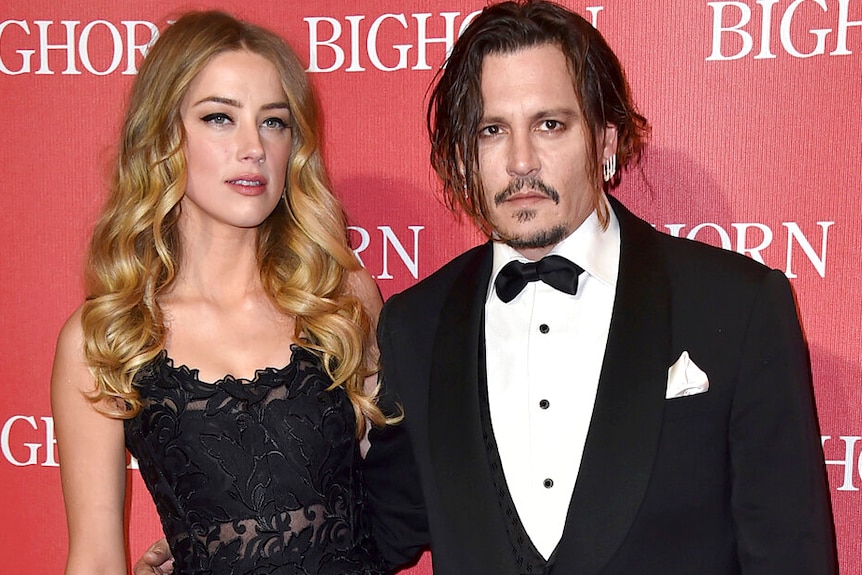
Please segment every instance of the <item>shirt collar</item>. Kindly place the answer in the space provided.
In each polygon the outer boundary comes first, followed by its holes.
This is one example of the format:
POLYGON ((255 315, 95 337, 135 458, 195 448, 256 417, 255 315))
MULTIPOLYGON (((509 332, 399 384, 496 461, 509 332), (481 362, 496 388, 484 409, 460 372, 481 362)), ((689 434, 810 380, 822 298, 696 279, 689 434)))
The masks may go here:
MULTIPOLYGON (((593 278, 615 290, 618 274, 620 251, 620 238, 619 221, 603 194, 602 199, 606 204, 609 217, 607 229, 602 228, 595 209, 577 229, 555 246, 549 253, 562 256, 579 265, 593 278)), ((509 261, 518 260, 524 262, 531 261, 510 246, 500 241, 493 241, 493 267, 487 295, 488 299, 494 293, 494 283, 499 272, 509 261)))

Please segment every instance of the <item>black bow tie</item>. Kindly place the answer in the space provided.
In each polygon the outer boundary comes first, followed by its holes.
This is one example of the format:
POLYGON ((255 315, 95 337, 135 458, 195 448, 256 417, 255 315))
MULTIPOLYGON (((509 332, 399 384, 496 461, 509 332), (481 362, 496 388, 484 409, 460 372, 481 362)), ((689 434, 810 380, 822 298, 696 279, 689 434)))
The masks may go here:
POLYGON ((565 293, 573 295, 577 293, 579 275, 584 271, 581 267, 565 258, 557 255, 549 255, 536 262, 523 263, 518 261, 511 261, 502 268, 495 281, 495 289, 499 298, 506 303, 514 299, 523 289, 527 283, 540 280, 554 288, 565 293))

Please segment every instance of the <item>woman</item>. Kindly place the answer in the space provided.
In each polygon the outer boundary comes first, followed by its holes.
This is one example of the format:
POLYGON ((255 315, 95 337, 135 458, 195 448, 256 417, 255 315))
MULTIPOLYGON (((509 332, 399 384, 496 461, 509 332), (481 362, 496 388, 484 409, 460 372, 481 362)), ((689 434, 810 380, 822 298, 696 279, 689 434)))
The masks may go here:
POLYGON ((373 282, 349 251, 341 208, 329 191, 318 148, 316 107, 306 76, 296 57, 275 34, 215 11, 185 14, 162 34, 145 60, 132 90, 109 197, 93 234, 87 271, 87 299, 61 329, 51 385, 70 540, 66 573, 126 573, 124 526, 126 447, 133 453, 155 502, 175 561, 174 573, 379 573, 383 570, 370 534, 358 465, 366 421, 382 426, 387 421, 375 404, 374 386, 363 386, 376 359, 372 328, 382 303, 373 282))

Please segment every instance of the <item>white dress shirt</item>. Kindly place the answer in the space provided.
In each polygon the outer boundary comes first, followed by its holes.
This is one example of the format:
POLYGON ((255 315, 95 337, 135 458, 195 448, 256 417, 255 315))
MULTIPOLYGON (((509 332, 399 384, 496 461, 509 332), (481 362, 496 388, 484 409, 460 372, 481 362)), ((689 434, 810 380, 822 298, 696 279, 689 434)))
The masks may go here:
POLYGON ((491 421, 507 485, 522 523, 537 550, 548 559, 560 540, 579 468, 596 394, 610 324, 618 272, 620 247, 619 224, 611 208, 608 228, 603 230, 594 211, 574 233, 553 248, 552 253, 565 257, 583 268, 577 294, 573 296, 556 290, 540 281, 528 283, 523 291, 509 303, 501 302, 493 288, 495 278, 504 265, 512 260, 529 261, 511 247, 498 242, 493 245, 493 268, 485 310, 486 363, 491 421))

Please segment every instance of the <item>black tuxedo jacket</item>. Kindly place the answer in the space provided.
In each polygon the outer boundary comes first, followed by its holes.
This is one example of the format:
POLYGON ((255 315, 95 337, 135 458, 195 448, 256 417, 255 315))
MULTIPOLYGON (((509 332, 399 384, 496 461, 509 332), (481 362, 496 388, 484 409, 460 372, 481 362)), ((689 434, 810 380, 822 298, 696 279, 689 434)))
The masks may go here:
MULTIPOLYGON (((611 199, 621 230, 620 266, 610 331, 584 453, 552 573, 570 575, 631 575, 834 574, 835 545, 807 357, 791 291, 784 275, 737 254, 659 233, 611 199), (694 396, 665 400, 668 370, 684 350, 709 377, 709 391, 694 396)), ((379 334, 385 389, 383 401, 402 405, 406 419, 399 425, 373 434, 365 470, 377 537, 391 563, 404 562, 429 538, 435 574, 518 574, 488 466, 479 414, 480 334, 492 260, 490 243, 468 251, 419 284, 387 301, 381 316, 379 334)), ((560 356, 561 371, 577 369, 560 356)), ((561 445, 559 457, 569 456, 561 445)))

